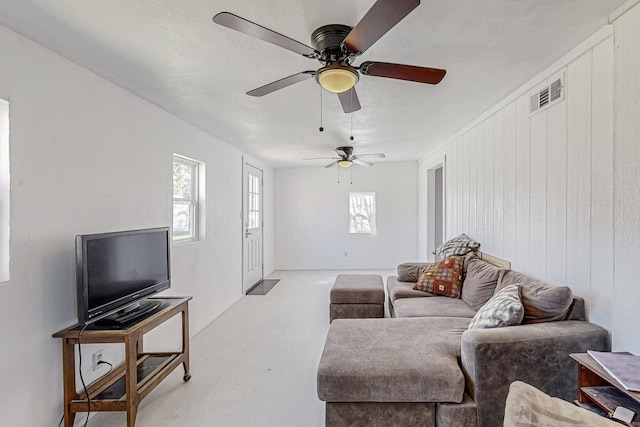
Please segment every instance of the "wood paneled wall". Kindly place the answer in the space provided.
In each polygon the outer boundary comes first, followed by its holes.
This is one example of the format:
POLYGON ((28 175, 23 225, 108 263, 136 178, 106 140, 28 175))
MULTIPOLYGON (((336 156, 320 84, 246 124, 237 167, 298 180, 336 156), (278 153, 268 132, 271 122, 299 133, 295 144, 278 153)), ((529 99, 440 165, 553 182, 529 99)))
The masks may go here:
MULTIPOLYGON (((615 33, 609 29, 603 32, 587 47, 582 45, 543 77, 530 82, 497 107, 454 137, 444 147, 422 159, 420 177, 424 176, 423 169, 445 157, 445 238, 452 238, 464 232, 482 243, 482 251, 512 260, 512 268, 556 284, 568 284, 576 294, 585 297, 591 321, 612 330, 615 325, 615 228, 616 224, 614 196, 616 189, 614 147, 614 47, 615 33), (530 94, 545 81, 549 82, 564 74, 565 100, 535 114, 530 114, 530 94)), ((420 212, 420 221, 424 220, 426 212, 420 212)), ((425 259, 428 255, 421 251, 420 256, 425 259)))

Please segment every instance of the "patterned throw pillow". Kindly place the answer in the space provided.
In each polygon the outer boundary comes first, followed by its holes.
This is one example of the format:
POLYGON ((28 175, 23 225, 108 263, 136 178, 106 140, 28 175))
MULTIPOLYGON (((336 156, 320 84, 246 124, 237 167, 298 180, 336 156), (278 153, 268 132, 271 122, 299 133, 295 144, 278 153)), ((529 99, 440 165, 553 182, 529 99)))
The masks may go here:
POLYGON ((524 315, 524 308, 521 301, 519 284, 513 284, 504 288, 493 296, 475 315, 469 324, 468 329, 494 328, 506 326, 518 325, 522 322, 524 315))
POLYGON ((456 255, 464 255, 470 252, 478 250, 480 246, 480 244, 463 233, 457 237, 445 242, 439 246, 435 252, 435 255, 444 258, 456 255))
POLYGON ((463 279, 463 274, 464 256, 453 256, 439 262, 436 266, 425 269, 418 281, 412 289, 460 299, 463 279))

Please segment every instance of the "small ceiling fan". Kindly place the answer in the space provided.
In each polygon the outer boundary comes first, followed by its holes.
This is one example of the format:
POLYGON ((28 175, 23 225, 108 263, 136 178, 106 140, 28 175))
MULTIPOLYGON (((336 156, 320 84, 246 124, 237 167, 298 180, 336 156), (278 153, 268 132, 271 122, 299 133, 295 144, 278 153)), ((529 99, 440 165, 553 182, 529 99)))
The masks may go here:
POLYGON ((355 88, 361 74, 369 76, 383 77, 436 85, 445 77, 447 70, 383 62, 366 61, 358 66, 352 65, 353 61, 364 52, 419 5, 420 0, 377 0, 357 25, 352 28, 346 25, 332 24, 323 26, 312 32, 311 39, 311 47, 267 28, 228 12, 221 12, 213 17, 213 22, 279 46, 311 59, 316 59, 322 64, 322 68, 297 73, 249 91, 247 95, 259 97, 313 77, 326 90, 337 93, 343 109, 346 114, 362 109, 355 88))
POLYGON ((373 163, 362 160, 361 157, 385 158, 385 155, 381 153, 373 153, 354 155, 352 146, 335 147, 334 151, 338 154, 339 157, 326 157, 306 158, 302 160, 319 160, 330 159, 333 161, 324 167, 329 168, 337 165, 344 168, 348 168, 355 164, 366 167, 373 166, 373 163))

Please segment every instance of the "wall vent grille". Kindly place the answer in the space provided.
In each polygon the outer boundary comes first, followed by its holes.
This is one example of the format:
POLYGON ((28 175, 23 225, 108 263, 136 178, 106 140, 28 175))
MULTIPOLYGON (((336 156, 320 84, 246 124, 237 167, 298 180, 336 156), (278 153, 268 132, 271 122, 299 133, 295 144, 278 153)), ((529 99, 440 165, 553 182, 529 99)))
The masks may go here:
POLYGON ((541 111, 558 102, 564 101, 564 86, 563 82, 564 78, 560 77, 551 83, 540 88, 530 96, 530 113, 532 114, 541 111))
POLYGON ((556 100, 561 98, 562 94, 562 87, 563 89, 562 81, 563 80, 559 79, 555 81, 550 85, 550 102, 554 102, 556 100))

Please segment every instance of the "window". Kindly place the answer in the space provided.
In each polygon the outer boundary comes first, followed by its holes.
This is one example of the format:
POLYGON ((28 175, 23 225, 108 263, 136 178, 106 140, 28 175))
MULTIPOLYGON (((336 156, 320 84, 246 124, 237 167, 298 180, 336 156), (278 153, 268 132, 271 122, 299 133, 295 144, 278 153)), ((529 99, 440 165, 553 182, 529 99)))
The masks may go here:
POLYGON ((258 228, 261 226, 261 222, 260 215, 261 211, 260 206, 260 177, 249 173, 248 176, 248 195, 247 218, 247 229, 250 230, 258 228))
POLYGON ((355 193, 353 192, 349 194, 349 233, 359 233, 376 234, 376 213, 375 192, 361 192, 355 193))
POLYGON ((10 180, 9 167, 9 104, 6 100, 0 99, 0 282, 10 281, 10 271, 9 234, 10 230, 9 213, 10 194, 9 185, 10 180))
POLYGON ((195 160, 174 154, 173 159, 173 243, 187 243, 203 239, 203 227, 200 221, 204 218, 203 211, 203 188, 204 164, 195 160))

